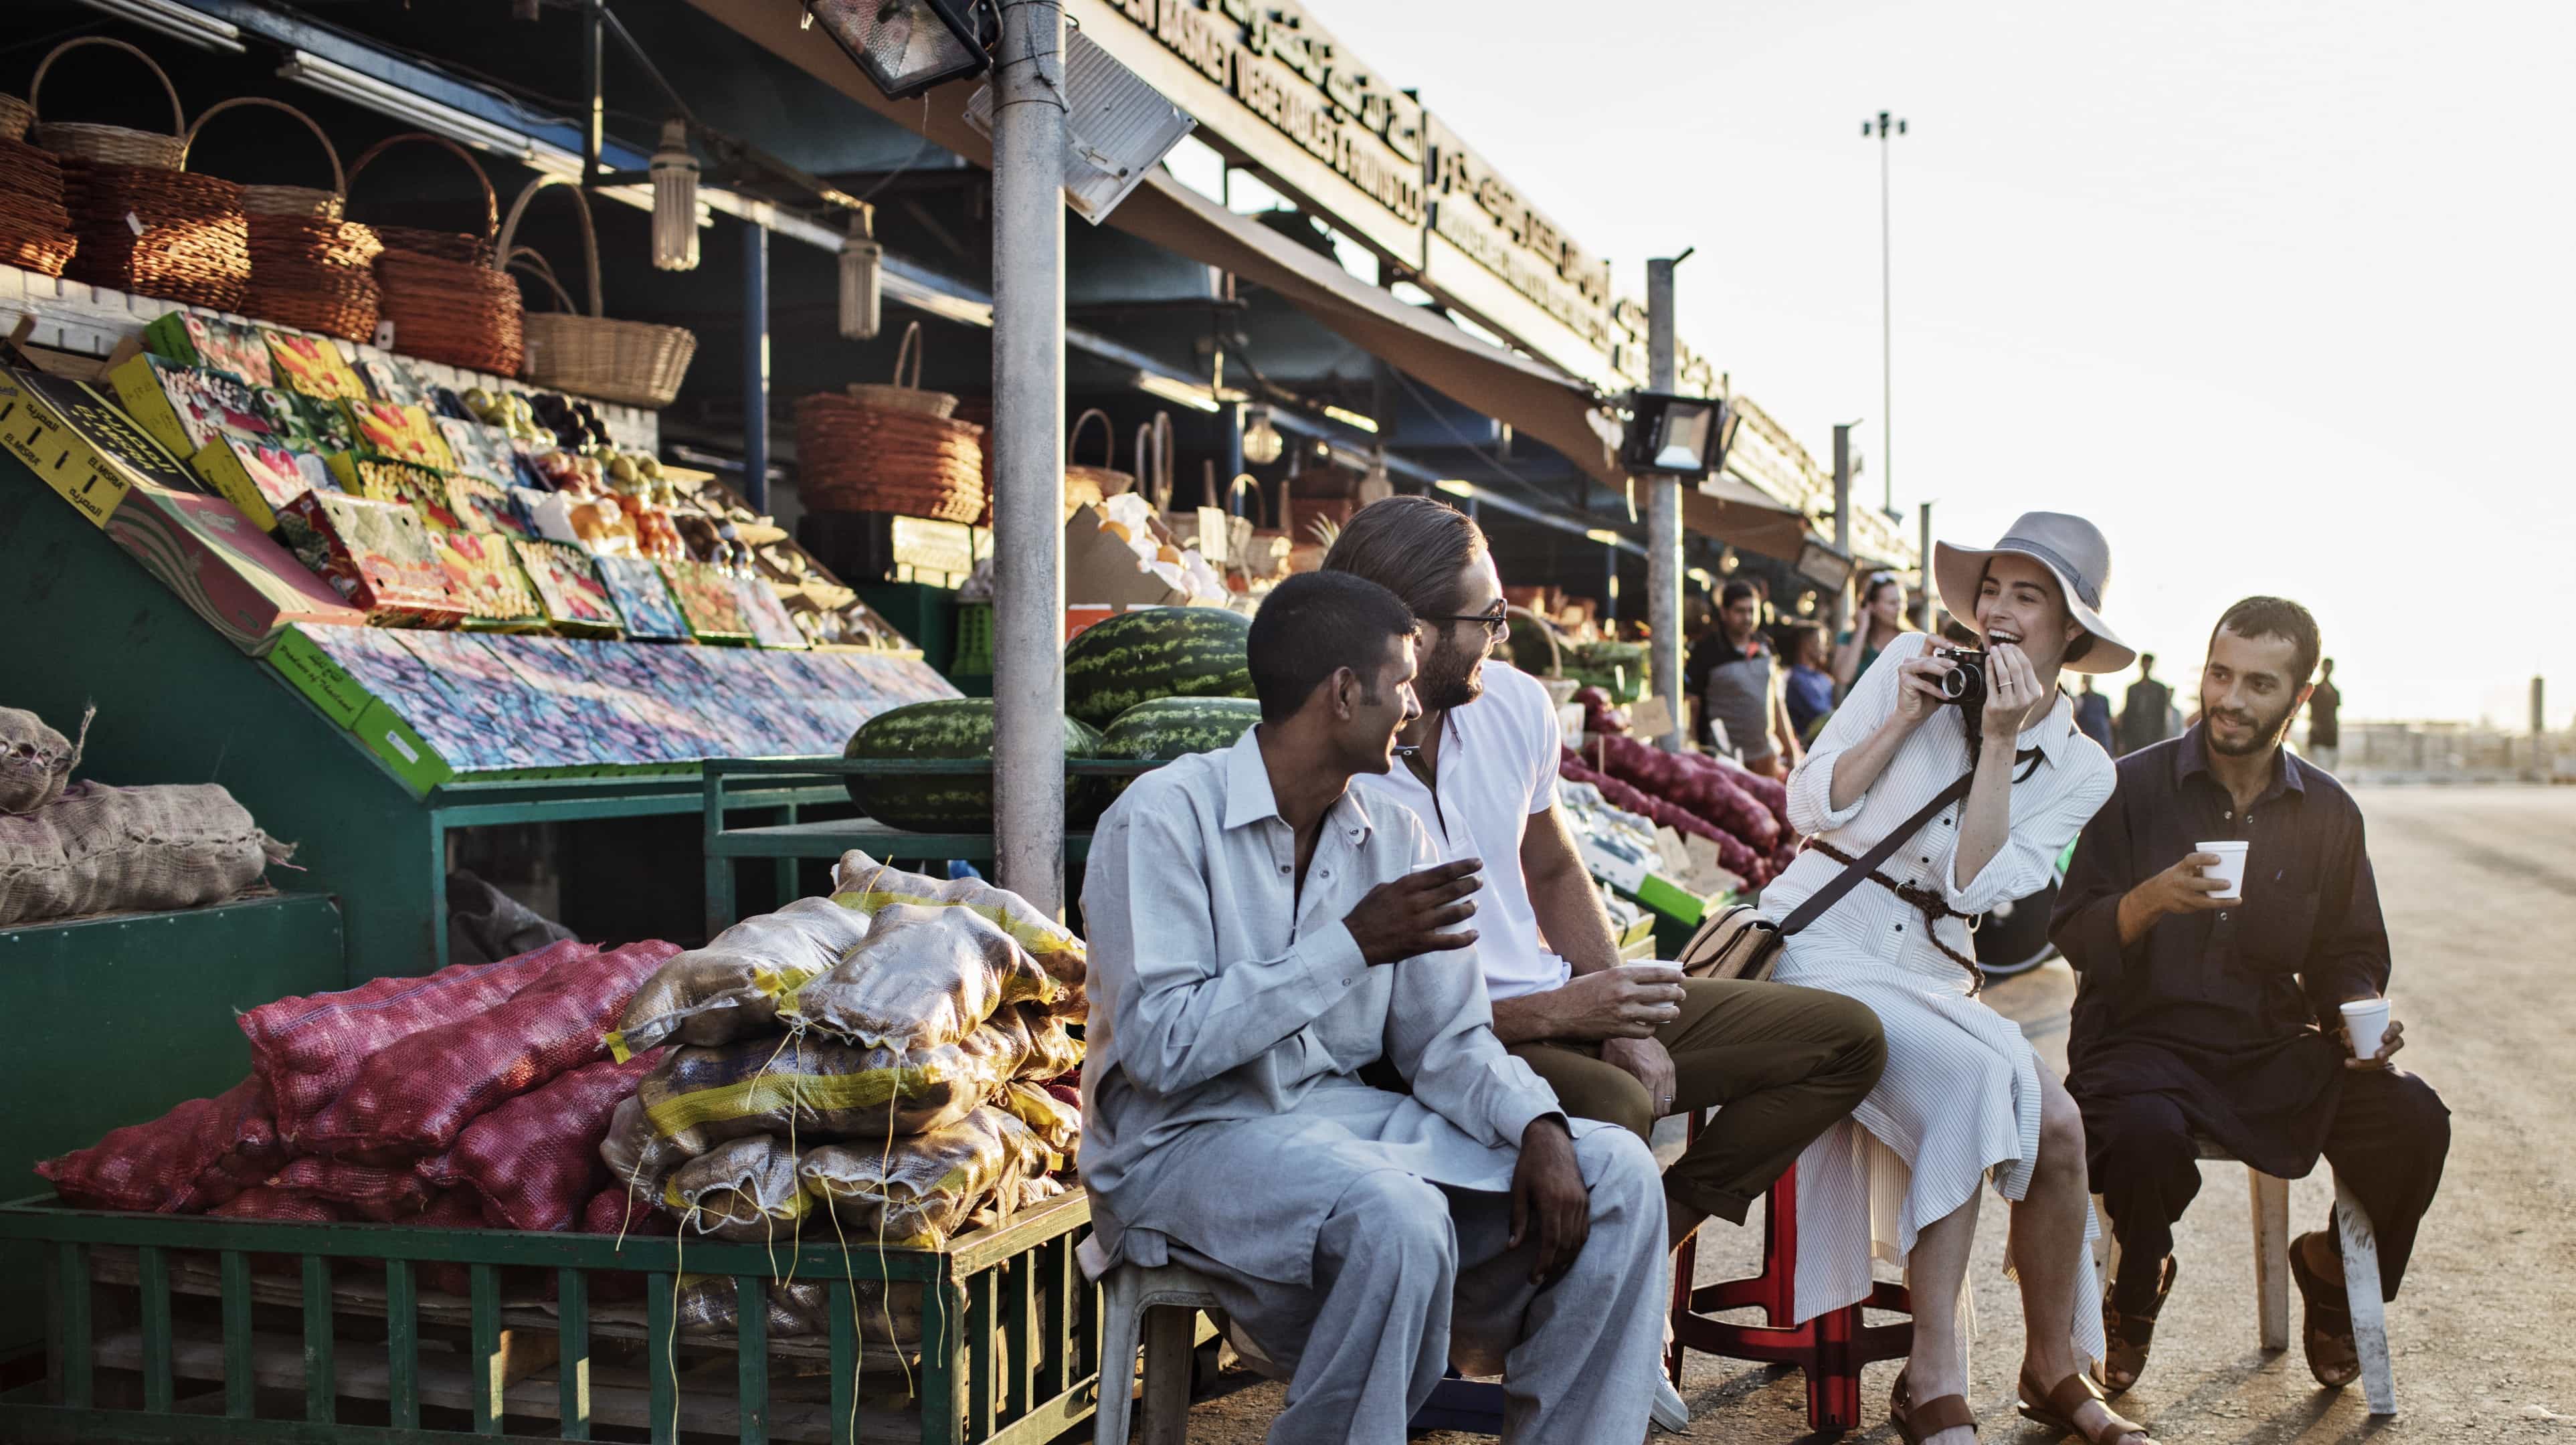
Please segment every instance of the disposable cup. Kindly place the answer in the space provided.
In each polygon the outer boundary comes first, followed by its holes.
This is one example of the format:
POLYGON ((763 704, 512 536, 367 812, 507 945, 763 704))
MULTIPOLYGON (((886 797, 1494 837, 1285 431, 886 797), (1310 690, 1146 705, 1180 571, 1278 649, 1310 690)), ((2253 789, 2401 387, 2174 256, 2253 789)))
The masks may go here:
POLYGON ((2341 1005, 2342 1016, 2352 1044, 2354 1057, 2365 1060, 2374 1057, 2383 1045, 2390 1016, 2390 1003, 2384 998, 2348 1001, 2341 1005))
POLYGON ((2203 876, 2226 884, 2222 890, 2209 896, 2222 901, 2241 900, 2249 843, 2242 840, 2199 841, 2195 846, 2196 851, 2217 855, 2219 862, 2204 869, 2203 876))

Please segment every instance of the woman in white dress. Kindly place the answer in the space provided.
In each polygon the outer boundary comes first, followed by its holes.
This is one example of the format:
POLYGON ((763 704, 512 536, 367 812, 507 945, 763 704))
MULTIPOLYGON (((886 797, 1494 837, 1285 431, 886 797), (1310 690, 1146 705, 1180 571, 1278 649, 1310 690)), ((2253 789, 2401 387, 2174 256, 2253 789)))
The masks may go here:
POLYGON ((1979 1001, 1968 918, 2041 889, 2054 859, 2113 790, 2112 761, 2077 729, 2057 684, 2060 671, 2119 672, 2135 658, 2098 615, 2109 550, 2099 531, 2078 517, 2029 513, 1992 549, 1937 548, 1934 572, 1943 604, 1984 639, 1985 705, 1975 712, 1944 697, 1961 665, 1924 633, 1899 637, 1860 680, 1788 782, 1790 819, 1811 844, 1763 894, 1763 912, 1777 920, 1964 778, 1974 777, 1878 870, 1786 944, 1775 975, 1780 981, 1841 992, 1872 1005, 1884 1024, 1889 1054, 1882 1080, 1848 1122, 1822 1136, 1799 1160, 1796 1314, 1801 1321, 1864 1298, 1873 1256, 1906 1266, 1914 1309, 1913 1353, 1890 1405, 1900 1435, 1918 1445, 1966 1445, 1975 1423, 1967 1404, 1963 1292, 1984 1179, 2011 1204, 2010 1258, 2029 1322, 2020 1386, 2024 1414, 2104 1445, 2149 1445, 2144 1429, 2110 1412, 2085 1372, 2102 1349, 2081 1117, 2015 1024, 1979 1001))

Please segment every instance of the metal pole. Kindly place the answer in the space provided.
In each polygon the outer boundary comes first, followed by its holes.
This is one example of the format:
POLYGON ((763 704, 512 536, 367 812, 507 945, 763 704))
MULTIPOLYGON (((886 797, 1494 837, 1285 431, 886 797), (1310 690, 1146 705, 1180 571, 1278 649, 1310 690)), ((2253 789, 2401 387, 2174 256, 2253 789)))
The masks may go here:
POLYGON ((1938 610, 1937 587, 1933 571, 1933 555, 1932 502, 1920 503, 1920 530, 1919 553, 1921 576, 1918 600, 1922 613, 1920 625, 1926 632, 1934 630, 1938 610))
MULTIPOLYGON (((595 190, 600 173, 600 163, 604 142, 604 67, 605 21, 603 0, 591 0, 584 8, 584 39, 582 53, 583 79, 587 108, 584 124, 584 148, 582 186, 586 193, 595 190)), ((497 258, 499 264, 507 265, 508 257, 497 258)))
MULTIPOLYGON (((1834 540, 1837 550, 1846 558, 1851 557, 1851 534, 1850 519, 1851 495, 1850 436, 1853 424, 1845 423, 1833 427, 1833 469, 1835 508, 1834 540)), ((1829 618, 1836 636, 1852 625, 1851 610, 1852 589, 1848 584, 1835 594, 1829 618)))
MULTIPOLYGON (((1650 694, 1663 698, 1672 725, 1656 742, 1669 751, 1682 747, 1682 596, 1683 546, 1681 479, 1665 473, 1648 477, 1647 619, 1649 628, 1648 677, 1650 694)), ((1674 277, 1677 259, 1657 259, 1647 262, 1650 389, 1670 392, 1676 386, 1677 354, 1674 277)))
POLYGON ((1892 468, 1892 278, 1889 173, 1889 113, 1881 111, 1878 121, 1881 150, 1882 209, 1882 438, 1880 463, 1884 488, 1883 509, 1891 518, 1899 515, 1893 505, 1892 468))
POLYGON ((1062 11, 1058 0, 1002 0, 993 134, 993 362, 995 489, 994 653, 996 830, 999 883, 1050 916, 1063 911, 1064 810, 1062 645, 1065 599, 1062 547, 1065 322, 1062 163, 1066 130, 1062 11))
POLYGON ((770 337, 768 307, 768 230, 757 223, 746 223, 744 259, 743 421, 744 493, 755 513, 769 512, 768 477, 770 398, 770 337))

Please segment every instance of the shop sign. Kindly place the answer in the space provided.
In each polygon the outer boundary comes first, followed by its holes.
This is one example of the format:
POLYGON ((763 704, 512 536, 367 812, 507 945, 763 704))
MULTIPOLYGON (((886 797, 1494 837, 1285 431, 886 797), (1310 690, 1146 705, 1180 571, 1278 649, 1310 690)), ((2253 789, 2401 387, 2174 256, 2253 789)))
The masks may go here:
MULTIPOLYGON (((1383 213, 1376 224, 1342 206, 1326 206, 1326 212, 1392 254, 1409 260, 1419 249, 1403 232, 1418 234, 1425 216, 1423 112, 1414 99, 1374 77, 1325 30, 1295 5, 1234 0, 1101 0, 1104 7, 1127 19, 1266 127, 1268 137, 1212 114, 1190 94, 1172 95, 1208 127, 1294 187, 1297 168, 1272 161, 1279 138, 1348 184, 1383 213)), ((1093 36, 1134 65, 1137 59, 1096 31, 1093 36)))

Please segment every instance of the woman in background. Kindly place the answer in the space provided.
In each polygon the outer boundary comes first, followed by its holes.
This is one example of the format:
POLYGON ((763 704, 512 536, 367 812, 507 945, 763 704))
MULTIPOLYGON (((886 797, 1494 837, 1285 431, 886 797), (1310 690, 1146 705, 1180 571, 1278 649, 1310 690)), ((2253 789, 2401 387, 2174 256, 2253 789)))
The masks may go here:
POLYGON ((1913 628, 1906 615, 1906 594, 1903 582, 1893 573, 1883 571, 1870 574, 1862 585, 1860 610, 1852 628, 1839 636, 1830 669, 1838 696, 1847 697, 1859 677, 1900 637, 1913 628))

